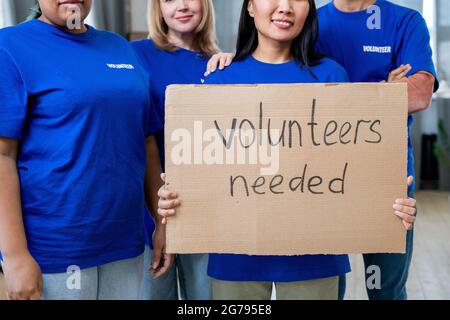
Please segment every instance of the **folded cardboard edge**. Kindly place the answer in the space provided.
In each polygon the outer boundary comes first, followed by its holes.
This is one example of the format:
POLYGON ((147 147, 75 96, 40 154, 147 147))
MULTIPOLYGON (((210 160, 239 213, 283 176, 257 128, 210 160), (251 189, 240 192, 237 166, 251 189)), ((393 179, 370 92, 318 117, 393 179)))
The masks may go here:
POLYGON ((294 87, 299 85, 308 86, 322 86, 326 87, 343 86, 349 87, 362 86, 379 86, 377 87, 390 86, 407 87, 407 83, 382 83, 358 82, 352 83, 348 82, 346 83, 285 83, 263 84, 191 84, 183 85, 175 84, 167 86, 166 91, 171 91, 180 89, 191 88, 197 88, 220 87, 228 87, 230 86, 247 88, 250 87, 271 87, 275 86, 294 87))

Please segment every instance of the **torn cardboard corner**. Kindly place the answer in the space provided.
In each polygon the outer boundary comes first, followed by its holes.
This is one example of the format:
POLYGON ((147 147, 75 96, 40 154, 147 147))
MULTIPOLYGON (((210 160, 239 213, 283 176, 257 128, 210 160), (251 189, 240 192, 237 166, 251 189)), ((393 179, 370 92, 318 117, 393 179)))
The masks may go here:
POLYGON ((350 253, 405 253, 406 233, 401 222, 393 213, 392 206, 396 198, 406 198, 407 148, 407 88, 405 84, 290 84, 286 85, 186 86, 170 86, 167 91, 166 104, 166 169, 169 188, 178 192, 182 201, 176 217, 169 219, 167 229, 167 250, 171 253, 221 253, 263 255, 339 254, 350 253))

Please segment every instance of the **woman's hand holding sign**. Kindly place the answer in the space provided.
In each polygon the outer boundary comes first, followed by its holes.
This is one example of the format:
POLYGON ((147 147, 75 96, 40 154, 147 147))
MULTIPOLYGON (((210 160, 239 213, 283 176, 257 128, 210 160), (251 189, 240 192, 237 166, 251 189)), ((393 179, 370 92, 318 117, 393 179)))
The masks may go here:
MULTIPOLYGON (((401 219, 403 224, 407 230, 412 230, 416 219, 417 208, 416 210, 417 203, 415 199, 410 198, 408 199, 397 199, 393 207, 395 211, 395 215, 401 219)), ((410 187, 415 179, 413 177, 409 177, 407 182, 410 187)))
MULTIPOLYGON (((158 214, 164 218, 161 224, 167 224, 167 218, 176 215, 176 209, 181 203, 176 192, 173 192, 167 189, 165 184, 159 189, 158 195, 160 199, 158 205, 158 214)), ((166 176, 164 173, 160 176, 164 183, 166 183, 166 176)))
MULTIPOLYGON (((165 185, 159 189, 158 196, 160 197, 159 204, 158 214, 164 218, 162 223, 165 224, 167 223, 167 218, 172 217, 176 215, 176 208, 180 206, 181 202, 179 198, 177 193, 169 190, 168 190, 165 185)), ((415 199, 410 198, 408 199, 397 199, 393 205, 394 213, 402 222, 406 230, 412 230, 416 219, 416 207, 417 203, 415 199)), ((413 176, 407 179, 408 186, 411 186, 414 180, 413 176)), ((166 175, 162 173, 161 177, 164 182, 166 182, 166 175)))

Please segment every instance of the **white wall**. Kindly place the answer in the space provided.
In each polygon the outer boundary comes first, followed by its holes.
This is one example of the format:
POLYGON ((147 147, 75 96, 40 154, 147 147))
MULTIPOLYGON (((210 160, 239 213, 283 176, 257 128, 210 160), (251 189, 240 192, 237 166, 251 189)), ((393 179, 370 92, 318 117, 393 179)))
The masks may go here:
POLYGON ((213 0, 215 8, 217 21, 216 25, 217 29, 217 34, 220 48, 224 51, 229 52, 235 51, 236 40, 238 32, 238 27, 241 9, 242 7, 242 0, 213 0))
POLYGON ((132 32, 142 32, 146 33, 148 32, 147 23, 147 0, 131 0, 131 8, 132 22, 131 26, 132 28, 132 32))

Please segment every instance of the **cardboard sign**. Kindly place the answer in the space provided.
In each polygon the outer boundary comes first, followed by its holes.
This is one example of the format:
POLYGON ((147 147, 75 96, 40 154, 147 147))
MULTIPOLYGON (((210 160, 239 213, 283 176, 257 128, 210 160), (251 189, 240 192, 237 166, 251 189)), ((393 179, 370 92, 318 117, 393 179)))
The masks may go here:
POLYGON ((185 86, 172 86, 168 88, 166 102, 166 156, 167 188, 178 192, 182 203, 175 217, 169 219, 167 229, 167 250, 171 253, 222 253, 262 255, 342 254, 347 253, 405 253, 406 233, 401 222, 393 213, 392 207, 396 198, 407 198, 407 84, 296 84, 289 85, 185 86))

